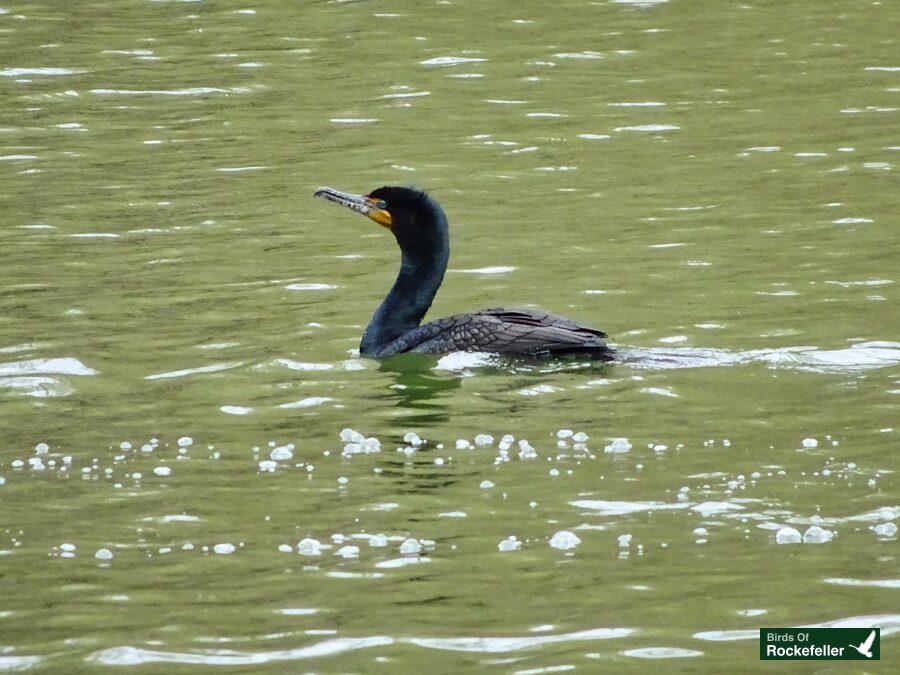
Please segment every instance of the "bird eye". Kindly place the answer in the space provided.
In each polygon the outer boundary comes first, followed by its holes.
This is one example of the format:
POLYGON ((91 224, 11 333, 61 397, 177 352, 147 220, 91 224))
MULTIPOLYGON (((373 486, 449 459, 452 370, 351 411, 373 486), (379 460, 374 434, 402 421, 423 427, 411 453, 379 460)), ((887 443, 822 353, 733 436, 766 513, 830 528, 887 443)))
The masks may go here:
POLYGON ((378 200, 376 203, 377 208, 382 209, 382 210, 387 208, 387 202, 383 200, 378 200))

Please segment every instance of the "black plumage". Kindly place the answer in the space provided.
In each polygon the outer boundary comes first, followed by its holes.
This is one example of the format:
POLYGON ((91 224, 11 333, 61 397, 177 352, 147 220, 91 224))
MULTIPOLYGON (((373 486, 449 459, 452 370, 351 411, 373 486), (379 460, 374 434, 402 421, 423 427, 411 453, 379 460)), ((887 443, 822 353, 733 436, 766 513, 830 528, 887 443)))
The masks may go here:
POLYGON ((600 360, 612 360, 615 352, 602 340, 608 336, 601 331, 581 326, 561 316, 538 310, 497 308, 451 316, 420 325, 443 279, 449 257, 449 239, 447 221, 442 208, 424 192, 402 187, 382 187, 365 196, 348 194, 328 188, 320 188, 315 195, 352 208, 391 230, 395 236, 402 253, 401 266, 395 283, 366 328, 360 347, 361 354, 379 357, 411 352, 439 354, 460 351, 512 354, 532 356, 577 354, 600 360))
POLYGON ((516 310, 501 308, 494 308, 471 313, 449 316, 417 327, 401 335, 374 355, 379 356, 407 352, 432 353, 446 353, 456 351, 473 351, 537 356, 555 354, 589 353, 600 358, 612 356, 612 350, 601 341, 607 336, 600 331, 580 326, 561 316, 538 310, 516 310))

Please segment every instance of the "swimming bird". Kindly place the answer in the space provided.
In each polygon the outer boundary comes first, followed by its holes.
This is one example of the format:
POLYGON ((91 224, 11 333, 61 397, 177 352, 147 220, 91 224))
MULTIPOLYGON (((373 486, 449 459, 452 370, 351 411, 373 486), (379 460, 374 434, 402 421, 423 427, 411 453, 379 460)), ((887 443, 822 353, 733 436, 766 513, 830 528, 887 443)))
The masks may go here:
POLYGON ((441 354, 458 351, 497 353, 530 356, 578 354, 599 360, 611 360, 615 353, 603 340, 607 335, 599 330, 581 326, 561 316, 538 310, 496 308, 452 316, 421 324, 443 280, 449 257, 449 235, 447 218, 439 204, 425 192, 410 188, 385 186, 365 195, 353 194, 326 187, 319 188, 314 195, 361 213, 392 232, 402 253, 400 270, 392 287, 365 330, 360 346, 360 354, 378 358, 409 352, 441 354))

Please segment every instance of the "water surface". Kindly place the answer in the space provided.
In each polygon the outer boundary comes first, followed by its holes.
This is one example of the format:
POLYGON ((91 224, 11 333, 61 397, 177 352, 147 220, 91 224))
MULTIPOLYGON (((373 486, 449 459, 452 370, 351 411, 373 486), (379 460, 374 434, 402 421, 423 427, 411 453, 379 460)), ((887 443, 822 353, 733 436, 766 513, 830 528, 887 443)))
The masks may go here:
POLYGON ((888 651, 900 626, 896 547, 900 336, 897 305, 898 12, 893 2, 628 2, 159 2, 124 0, 78 4, 3 2, 0 11, 0 560, 0 669, 249 668, 331 671, 409 670, 426 667, 524 672, 643 670, 650 658, 670 669, 756 669, 759 625, 880 625, 888 651), (364 325, 391 282, 398 254, 382 228, 310 197, 323 184, 360 192, 391 183, 426 187, 445 207, 453 229, 451 266, 433 316, 504 304, 546 307, 610 332, 625 356, 618 364, 498 362, 470 356, 369 361, 355 353, 364 325), (786 527, 834 533, 825 543, 776 544, 776 533, 786 527), (377 440, 345 450, 345 427, 377 440))

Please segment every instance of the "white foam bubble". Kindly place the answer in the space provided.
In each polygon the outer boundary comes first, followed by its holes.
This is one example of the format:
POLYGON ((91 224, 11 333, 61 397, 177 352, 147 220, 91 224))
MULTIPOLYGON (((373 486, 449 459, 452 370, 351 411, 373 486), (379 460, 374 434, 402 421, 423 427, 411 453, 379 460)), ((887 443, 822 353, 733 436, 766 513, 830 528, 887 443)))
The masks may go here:
POLYGON ((892 522, 888 522, 884 523, 881 523, 873 527, 873 531, 878 538, 892 538, 896 536, 898 531, 898 528, 896 524, 892 522))
POLYGON ((322 543, 313 538, 303 538, 297 545, 298 554, 306 556, 316 556, 321 554, 322 548, 322 543))
POLYGON ((794 528, 785 526, 780 528, 776 533, 776 543, 781 544, 798 544, 802 542, 802 537, 799 531, 794 528))
POLYGON ((805 531, 802 538, 804 544, 819 544, 826 543, 832 540, 834 536, 834 532, 822 528, 814 524, 805 531))
POLYGON ((403 438, 404 443, 415 446, 421 446, 425 441, 414 432, 410 431, 405 434, 403 438))
POLYGON ((563 530, 555 533, 550 539, 549 544, 552 547, 562 551, 573 549, 581 543, 581 539, 576 535, 569 531, 563 530))
POLYGON ((335 551, 335 555, 342 557, 346 559, 358 558, 360 551, 359 547, 354 545, 348 545, 342 547, 335 551))
POLYGON ((498 550, 501 552, 507 552, 519 550, 521 547, 521 543, 516 537, 511 535, 507 538, 501 541, 498 545, 498 550))
POLYGON ((604 447, 604 451, 608 453, 619 454, 628 453, 633 447, 627 438, 621 437, 623 438, 612 438, 610 443, 604 447))
POLYGON ((270 460, 283 461, 293 458, 293 451, 287 446, 280 446, 273 449, 270 453, 270 460))
POLYGON ((345 442, 361 443, 364 439, 364 435, 359 432, 349 428, 344 428, 340 433, 340 439, 345 442))
POLYGON ((421 543, 417 540, 412 538, 408 538, 400 545, 400 553, 403 555, 415 555, 420 553, 422 549, 421 543))

